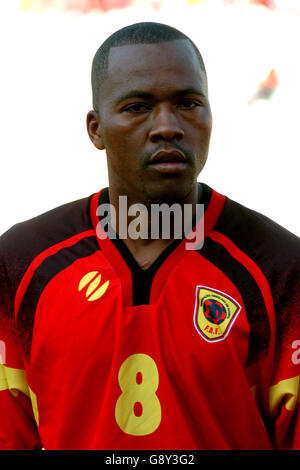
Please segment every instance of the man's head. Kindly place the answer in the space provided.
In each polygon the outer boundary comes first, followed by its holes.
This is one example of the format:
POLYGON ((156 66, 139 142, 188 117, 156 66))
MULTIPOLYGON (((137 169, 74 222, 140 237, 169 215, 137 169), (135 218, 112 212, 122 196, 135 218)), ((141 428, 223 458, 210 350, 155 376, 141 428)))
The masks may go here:
POLYGON ((206 161, 208 151, 212 122, 208 96, 206 73, 200 53, 192 41, 182 33, 168 26, 154 23, 141 23, 121 29, 107 39, 97 52, 93 61, 92 76, 94 110, 89 112, 87 118, 87 125, 89 136, 97 149, 106 149, 110 190, 118 194, 126 194, 131 200, 146 203, 157 201, 183 201, 195 189, 197 178, 206 161))
POLYGON ((202 68, 206 76, 205 66, 201 55, 196 45, 182 32, 170 26, 164 24, 152 22, 142 22, 125 27, 117 31, 107 38, 97 51, 94 57, 92 65, 92 74, 91 79, 92 83, 93 105, 94 110, 99 111, 99 105, 100 91, 103 83, 108 77, 108 65, 109 55, 111 48, 126 45, 153 44, 158 44, 169 41, 176 40, 187 40, 193 48, 199 60, 200 67, 202 68))

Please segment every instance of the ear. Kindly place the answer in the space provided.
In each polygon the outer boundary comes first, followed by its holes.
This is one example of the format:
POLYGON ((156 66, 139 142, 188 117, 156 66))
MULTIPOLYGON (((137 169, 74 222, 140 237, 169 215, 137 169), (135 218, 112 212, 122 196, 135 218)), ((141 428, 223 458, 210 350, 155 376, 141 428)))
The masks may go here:
POLYGON ((91 140, 97 149, 101 150, 105 149, 105 146, 103 141, 101 132, 100 121, 98 113, 93 110, 88 112, 86 121, 87 129, 88 134, 91 140))

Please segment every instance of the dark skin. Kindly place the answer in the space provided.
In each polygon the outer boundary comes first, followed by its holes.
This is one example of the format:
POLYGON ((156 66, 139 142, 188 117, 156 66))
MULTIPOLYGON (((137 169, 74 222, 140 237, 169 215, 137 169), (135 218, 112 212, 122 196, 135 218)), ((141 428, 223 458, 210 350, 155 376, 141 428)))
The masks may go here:
MULTIPOLYGON (((128 199, 128 207, 135 203, 141 203, 150 208, 151 203, 175 203, 195 205, 198 201, 198 191, 197 178, 204 166, 207 158, 212 124, 212 119, 208 96, 206 76, 190 43, 186 40, 176 40, 157 44, 128 45, 112 48, 109 56, 108 77, 101 86, 98 112, 94 110, 87 114, 87 129, 91 140, 97 149, 106 150, 108 169, 110 202, 115 206, 117 215, 119 196, 126 195, 128 199), (163 151, 160 159, 155 160, 154 156, 158 151, 163 151)), ((162 252, 174 240, 161 238, 157 240, 128 238, 123 240, 142 269, 147 269, 162 252)))

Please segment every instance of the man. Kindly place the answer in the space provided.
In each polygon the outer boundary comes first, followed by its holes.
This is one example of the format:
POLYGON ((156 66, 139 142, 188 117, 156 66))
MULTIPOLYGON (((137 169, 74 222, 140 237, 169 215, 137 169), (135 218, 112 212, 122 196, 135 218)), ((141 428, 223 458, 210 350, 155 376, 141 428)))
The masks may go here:
POLYGON ((110 186, 89 198, 68 204, 12 228, 1 237, 1 331, 2 357, 0 403, 0 444, 3 448, 96 449, 289 449, 300 447, 299 399, 300 350, 299 295, 299 239, 267 218, 232 201, 196 180, 207 159, 212 122, 205 69, 200 53, 188 37, 168 25, 140 23, 122 29, 108 38, 95 55, 92 72, 93 106, 87 117, 88 134, 96 148, 106 150, 110 186), (153 209, 164 203, 180 212, 178 227, 185 228, 184 208, 191 207, 189 222, 193 219, 193 234, 202 233, 202 241, 188 248, 191 233, 177 237, 175 224, 165 237, 160 224, 167 214, 165 209, 155 223, 153 209), (139 230, 129 230, 136 214, 130 207, 140 207, 139 230), (204 216, 199 215, 197 207, 204 207, 204 216), (124 202, 126 198, 128 214, 124 214, 124 202))

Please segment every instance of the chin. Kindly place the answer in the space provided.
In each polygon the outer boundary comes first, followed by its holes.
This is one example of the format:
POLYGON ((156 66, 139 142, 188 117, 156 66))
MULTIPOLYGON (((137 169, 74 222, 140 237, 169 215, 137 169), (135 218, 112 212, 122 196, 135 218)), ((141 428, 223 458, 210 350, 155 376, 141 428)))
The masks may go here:
POLYGON ((158 184, 153 184, 145 186, 145 194, 147 199, 151 201, 151 203, 165 203, 169 204, 178 203, 186 199, 191 192, 194 186, 195 182, 193 181, 180 181, 175 178, 162 181, 158 184))

